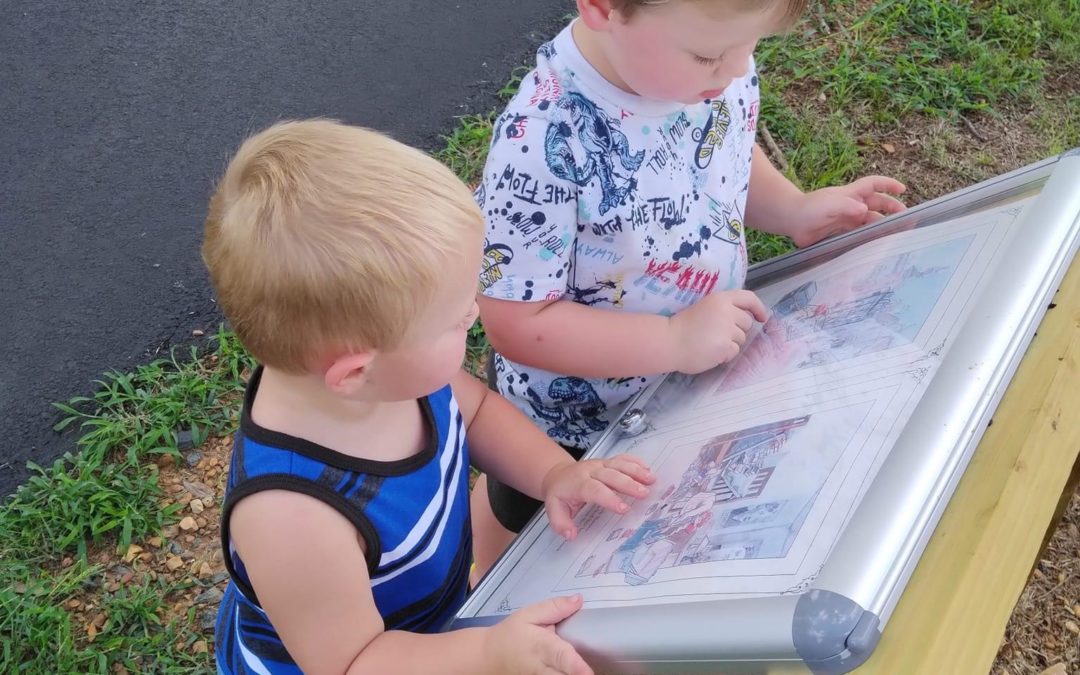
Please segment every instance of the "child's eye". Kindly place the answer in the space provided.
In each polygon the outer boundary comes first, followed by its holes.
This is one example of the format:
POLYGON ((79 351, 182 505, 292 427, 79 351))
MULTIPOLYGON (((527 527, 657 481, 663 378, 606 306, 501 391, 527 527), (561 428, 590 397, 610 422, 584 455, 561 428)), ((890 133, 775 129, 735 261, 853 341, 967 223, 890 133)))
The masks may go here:
POLYGON ((699 55, 694 54, 693 57, 696 62, 702 65, 714 65, 719 62, 722 58, 722 56, 713 58, 704 57, 699 55))

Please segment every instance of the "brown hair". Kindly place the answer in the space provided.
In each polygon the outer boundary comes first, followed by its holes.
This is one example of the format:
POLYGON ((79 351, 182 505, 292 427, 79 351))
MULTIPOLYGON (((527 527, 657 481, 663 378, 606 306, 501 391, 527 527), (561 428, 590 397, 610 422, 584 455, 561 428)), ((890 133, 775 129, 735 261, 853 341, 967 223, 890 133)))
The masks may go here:
POLYGON ((244 142, 228 166, 210 202, 202 252, 221 306, 241 342, 263 363, 293 373, 308 372, 321 352, 331 349, 392 349, 405 338, 412 319, 431 302, 447 260, 462 254, 464 241, 480 240, 484 220, 468 189, 450 170, 426 154, 372 131, 323 119, 278 123, 244 142))
MULTIPOLYGON (((743 11, 758 9, 769 9, 782 2, 786 9, 782 17, 783 26, 789 27, 797 22, 804 12, 809 4, 809 0, 725 0, 728 9, 743 11)), ((624 17, 629 18, 641 7, 661 5, 668 4, 674 0, 611 0, 612 9, 618 10, 624 17)), ((690 0, 696 2, 702 3, 719 4, 717 0, 690 0)))

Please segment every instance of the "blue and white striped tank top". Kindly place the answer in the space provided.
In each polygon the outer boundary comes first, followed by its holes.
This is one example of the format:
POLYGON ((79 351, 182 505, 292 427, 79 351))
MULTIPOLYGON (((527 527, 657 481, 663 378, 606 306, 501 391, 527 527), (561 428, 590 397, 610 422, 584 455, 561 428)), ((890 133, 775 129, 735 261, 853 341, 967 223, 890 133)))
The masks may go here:
POLYGON ((426 449, 414 456, 395 462, 377 462, 351 457, 305 440, 259 427, 251 419, 251 409, 261 376, 259 368, 249 382, 239 430, 236 436, 222 515, 221 534, 230 581, 219 609, 216 630, 216 655, 219 671, 228 675, 300 673, 260 606, 238 553, 231 546, 228 527, 231 510, 241 498, 262 490, 281 489, 308 494, 330 505, 355 525, 367 546, 367 566, 375 601, 387 629, 430 633, 441 629, 465 601, 471 557, 471 537, 468 496, 469 463, 463 420, 449 386, 419 400, 430 438, 426 449))

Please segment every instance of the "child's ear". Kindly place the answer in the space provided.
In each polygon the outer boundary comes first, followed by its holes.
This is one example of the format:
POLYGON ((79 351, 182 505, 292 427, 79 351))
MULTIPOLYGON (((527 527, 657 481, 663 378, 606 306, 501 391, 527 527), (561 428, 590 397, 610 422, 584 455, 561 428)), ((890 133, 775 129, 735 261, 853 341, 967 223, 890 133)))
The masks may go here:
POLYGON ((615 11, 613 10, 611 0, 577 0, 577 9, 582 20, 588 28, 594 31, 601 32, 606 31, 608 26, 615 18, 615 11))
POLYGON ((324 372, 324 382, 327 388, 338 395, 350 396, 359 390, 367 380, 368 368, 374 357, 374 351, 349 353, 336 357, 324 372))

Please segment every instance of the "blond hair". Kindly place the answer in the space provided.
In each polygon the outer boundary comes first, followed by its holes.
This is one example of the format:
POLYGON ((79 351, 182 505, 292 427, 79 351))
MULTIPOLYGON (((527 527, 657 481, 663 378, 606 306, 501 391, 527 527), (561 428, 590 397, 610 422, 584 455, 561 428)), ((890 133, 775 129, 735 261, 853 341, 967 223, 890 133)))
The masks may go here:
MULTIPOLYGON (((797 22, 804 12, 809 4, 809 0, 724 0, 725 9, 733 9, 741 11, 760 10, 770 9, 782 4, 785 10, 781 20, 785 27, 789 27, 797 22)), ((640 7, 668 4, 674 0, 611 0, 612 9, 618 10, 624 17, 631 18, 640 7)), ((716 0, 691 0, 700 4, 721 4, 716 0)))
POLYGON ((424 153, 372 131, 325 119, 278 123, 246 140, 229 164, 210 201, 202 253, 223 311, 241 341, 260 362, 292 373, 308 372, 325 350, 392 349, 401 343, 413 317, 431 303, 447 261, 464 253, 464 241, 478 241, 484 220, 468 189, 450 170, 424 153))

